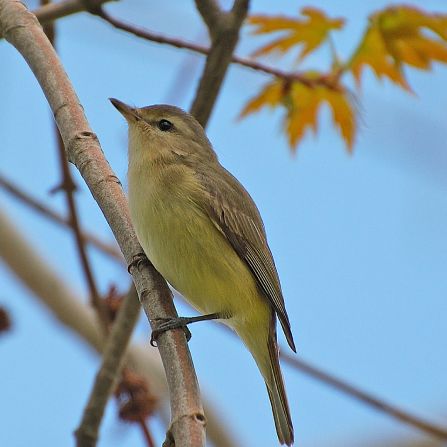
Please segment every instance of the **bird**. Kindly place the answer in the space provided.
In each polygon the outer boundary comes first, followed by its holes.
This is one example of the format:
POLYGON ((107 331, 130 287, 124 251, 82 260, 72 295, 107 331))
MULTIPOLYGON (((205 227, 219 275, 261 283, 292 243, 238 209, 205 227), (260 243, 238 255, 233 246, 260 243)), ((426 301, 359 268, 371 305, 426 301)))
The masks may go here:
POLYGON ((128 195, 131 218, 139 241, 147 257, 164 278, 202 315, 170 321, 162 325, 165 330, 199 320, 216 319, 233 329, 251 353, 264 379, 272 409, 273 417, 279 442, 291 446, 294 441, 294 429, 280 366, 276 327, 279 320, 289 346, 296 353, 296 349, 276 267, 267 240, 265 228, 260 214, 252 198, 239 181, 219 163, 218 158, 202 126, 192 115, 175 106, 161 104, 139 108, 128 105, 114 98, 109 99, 128 122, 128 195))

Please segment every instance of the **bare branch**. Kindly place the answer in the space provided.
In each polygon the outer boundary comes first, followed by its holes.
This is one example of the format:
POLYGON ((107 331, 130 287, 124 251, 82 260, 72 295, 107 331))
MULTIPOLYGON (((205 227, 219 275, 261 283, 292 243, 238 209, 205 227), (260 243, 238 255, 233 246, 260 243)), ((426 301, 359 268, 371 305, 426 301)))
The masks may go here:
POLYGON ((235 0, 232 7, 231 11, 232 17, 233 15, 233 20, 239 20, 237 19, 243 15, 244 19, 248 12, 248 6, 249 2, 245 0, 235 0))
POLYGON ((196 7, 202 17, 208 28, 210 35, 216 30, 220 23, 221 18, 223 14, 222 14, 218 5, 215 0, 195 0, 196 7))
MULTIPOLYGON (((126 200, 118 180, 105 159, 95 134, 90 129, 78 100, 54 50, 39 25, 35 16, 28 12, 23 4, 13 0, 0 0, 0 28, 4 37, 15 46, 29 64, 41 86, 53 111, 68 154, 69 160, 77 166, 109 223, 129 266, 138 254, 142 252, 131 223, 126 200)), ((169 386, 172 415, 170 431, 178 447, 203 446, 205 441, 205 420, 197 380, 183 330, 179 329, 163 333, 158 340, 159 350, 163 361, 169 386)), ((162 317, 177 317, 171 295, 165 281, 150 264, 132 269, 133 279, 144 309, 149 320, 162 317)))
POLYGON ((102 364, 96 376, 95 382, 83 414, 82 420, 75 434, 78 446, 82 447, 95 446, 98 438, 99 426, 101 422, 106 404, 118 381, 124 362, 124 356, 140 311, 140 307, 137 294, 134 286, 132 286, 124 301, 114 322, 106 343, 103 354, 102 364))
MULTIPOLYGON (((58 13, 54 13, 51 9, 47 11, 48 6, 42 7, 34 11, 41 23, 57 19, 64 16, 86 10, 86 4, 92 4, 89 8, 89 12, 102 18, 116 28, 130 33, 146 40, 162 44, 173 46, 177 48, 187 49, 196 53, 206 55, 210 52, 210 48, 205 46, 186 41, 179 38, 175 38, 156 33, 141 27, 126 23, 113 17, 102 8, 102 4, 110 0, 98 0, 94 1, 80 0, 67 0, 52 4, 58 13), (60 15, 58 15, 60 9, 60 15)), ((332 88, 334 84, 334 76, 330 77, 324 75, 310 78, 301 72, 290 72, 274 68, 263 64, 251 59, 232 55, 231 62, 266 74, 274 76, 289 82, 298 82, 310 87, 321 85, 332 88)), ((235 2, 230 13, 239 15, 244 2, 235 2)))
MULTIPOLYGON (((235 0, 233 9, 230 13, 220 12, 219 17, 213 28, 210 28, 210 17, 216 14, 214 13, 210 15, 210 2, 201 0, 197 0, 196 4, 204 19, 208 26, 210 35, 212 39, 212 45, 208 54, 204 70, 197 89, 196 94, 190 112, 205 127, 209 119, 232 57, 233 52, 239 39, 239 31, 248 11, 249 0, 235 0)), ((216 22, 215 17, 211 22, 216 22)))
MULTIPOLYGON (((81 12, 86 10, 85 4, 85 0, 64 0, 64 1, 52 3, 40 7, 33 12, 39 20, 41 24, 44 24, 58 19, 66 16, 81 12)), ((94 4, 98 6, 103 4, 112 0, 89 0, 94 4)))
POLYGON ((69 222, 74 234, 77 248, 83 272, 90 291, 90 300, 92 305, 97 311, 104 328, 107 328, 108 320, 105 308, 101 300, 91 266, 88 258, 84 241, 82 235, 76 206, 74 197, 74 193, 76 187, 71 174, 66 155, 64 145, 60 137, 58 129, 56 129, 58 142, 57 144, 60 162, 60 166, 62 173, 62 179, 61 184, 57 188, 65 191, 66 200, 70 215, 69 222))
MULTIPOLYGON (((57 223, 66 227, 71 228, 70 221, 60 214, 17 187, 15 184, 0 175, 0 186, 6 191, 19 200, 44 216, 57 223)), ((122 253, 114 246, 103 241, 93 234, 82 230, 82 236, 85 242, 91 245, 100 251, 118 261, 122 264, 124 260, 122 253)))
MULTIPOLYGON (((102 8, 100 8, 92 13, 100 17, 116 28, 132 34, 143 39, 154 42, 192 51, 199 54, 208 55, 210 51, 209 47, 186 41, 179 38, 175 38, 156 33, 141 27, 126 23, 112 16, 102 8)), ((319 85, 323 85, 329 88, 333 88, 334 83, 334 79, 325 75, 309 78, 305 73, 297 72, 289 72, 277 69, 273 67, 267 66, 254 60, 233 55, 231 58, 232 63, 282 79, 288 82, 299 82, 311 88, 319 85)))
POLYGON ((281 352, 280 356, 283 361, 311 377, 320 381, 344 393, 381 412, 383 412, 396 419, 422 431, 431 436, 446 441, 447 439, 447 428, 441 427, 420 418, 407 412, 364 391, 305 362, 294 356, 281 352))

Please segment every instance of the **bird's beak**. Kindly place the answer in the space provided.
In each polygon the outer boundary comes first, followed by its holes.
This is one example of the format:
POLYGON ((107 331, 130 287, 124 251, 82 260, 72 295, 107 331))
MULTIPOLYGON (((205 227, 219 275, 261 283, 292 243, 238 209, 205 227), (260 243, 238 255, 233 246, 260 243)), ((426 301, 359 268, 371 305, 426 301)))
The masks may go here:
POLYGON ((130 106, 114 98, 109 98, 109 99, 113 105, 124 117, 127 121, 134 121, 140 119, 139 115, 138 117, 137 109, 130 106))

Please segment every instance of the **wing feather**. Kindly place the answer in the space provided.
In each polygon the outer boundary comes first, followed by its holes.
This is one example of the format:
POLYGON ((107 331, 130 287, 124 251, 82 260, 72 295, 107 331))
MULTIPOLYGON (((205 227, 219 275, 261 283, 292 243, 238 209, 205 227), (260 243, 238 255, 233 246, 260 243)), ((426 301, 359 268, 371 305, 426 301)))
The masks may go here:
POLYGON ((277 271, 274 262, 272 254, 268 245, 264 226, 260 215, 251 197, 238 180, 222 167, 218 165, 215 169, 219 169, 218 175, 212 175, 213 181, 209 180, 210 171, 203 173, 199 173, 205 190, 211 200, 207 200, 209 207, 206 211, 214 224, 227 239, 240 258, 247 264, 254 276, 259 287, 272 306, 280 322, 288 342, 292 350, 296 351, 294 342, 277 271))

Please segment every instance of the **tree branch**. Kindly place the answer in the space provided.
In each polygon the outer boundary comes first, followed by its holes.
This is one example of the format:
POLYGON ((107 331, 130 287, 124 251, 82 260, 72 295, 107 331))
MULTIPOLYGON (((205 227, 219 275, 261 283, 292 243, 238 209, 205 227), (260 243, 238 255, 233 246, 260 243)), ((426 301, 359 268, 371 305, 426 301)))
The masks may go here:
POLYGON ((107 401, 114 390, 116 386, 124 364, 124 356, 140 311, 140 307, 137 294, 134 286, 132 286, 119 310, 117 317, 113 324, 112 329, 109 335, 104 349, 101 367, 97 373, 94 385, 87 404, 85 408, 81 422, 75 433, 78 447, 86 447, 96 445, 100 423, 102 419, 107 401))
MULTIPOLYGON (((33 12, 41 24, 51 22, 63 17, 81 12, 86 11, 85 2, 84 0, 64 0, 64 1, 53 3, 40 7, 33 12)), ((112 0, 89 0, 98 6, 112 0)))
POLYGON ((443 428, 409 413, 362 390, 344 381, 301 360, 296 357, 281 352, 280 356, 283 361, 311 377, 330 386, 371 407, 415 428, 433 437, 446 441, 447 439, 447 428, 443 428))
MULTIPOLYGON (((196 53, 206 55, 210 52, 210 48, 178 38, 174 38, 150 31, 141 27, 126 23, 110 15, 101 7, 103 3, 112 0, 97 0, 92 3, 92 0, 65 0, 55 4, 56 11, 54 14, 52 10, 47 11, 47 6, 39 8, 34 12, 42 23, 68 15, 87 10, 91 13, 100 17, 116 28, 132 34, 149 41, 172 46, 178 48, 187 49, 196 53)), ((321 85, 332 89, 334 84, 334 79, 325 75, 318 76, 310 78, 304 73, 298 72, 290 72, 274 68, 263 64, 251 59, 234 55, 230 58, 232 63, 282 79, 287 82, 298 82, 311 88, 321 85)), ((237 3, 233 4, 232 13, 239 13, 242 3, 237 3)))
MULTIPOLYGON (((53 221, 66 227, 71 228, 70 224, 70 220, 66 218, 43 203, 34 198, 7 179, 0 174, 0 187, 17 199, 39 213, 53 221)), ((122 253, 114 246, 103 241, 93 234, 82 230, 82 236, 85 242, 91 245, 103 253, 118 261, 122 264, 124 260, 122 253)))
MULTIPOLYGON (((105 215, 129 266, 142 251, 131 223, 126 200, 118 180, 104 157, 96 136, 90 129, 78 100, 54 50, 39 25, 35 16, 28 12, 24 5, 15 0, 0 0, 0 28, 4 37, 21 53, 34 73, 42 88, 52 109, 67 150, 69 160, 76 165, 105 215)), ((163 333, 157 341, 165 369, 170 392, 171 410, 171 426, 169 432, 175 441, 177 447, 203 446, 205 441, 205 420, 197 380, 183 330, 179 329, 163 333)), ((162 317, 177 317, 171 294, 164 280, 150 264, 132 269, 132 276, 142 304, 149 320, 162 317)))
MULTIPOLYGON (((136 26, 122 21, 112 16, 102 8, 97 8, 89 12, 100 17, 114 27, 146 40, 175 47, 176 48, 186 49, 202 55, 208 55, 210 51, 210 47, 203 46, 195 43, 153 32, 142 27, 136 26)), ((232 55, 231 58, 232 63, 282 79, 289 82, 299 82, 311 88, 321 85, 331 88, 333 87, 333 79, 325 75, 309 78, 305 73, 297 72, 289 72, 271 67, 250 59, 232 55)), ((239 10, 240 6, 235 9, 239 10)))
POLYGON ((196 7, 203 19, 207 26, 210 32, 210 34, 214 32, 218 27, 220 23, 222 17, 222 13, 218 5, 215 0, 195 0, 196 7))
POLYGON ((204 20, 207 25, 212 42, 206 61, 205 67, 196 92, 195 98, 191 107, 190 111, 202 125, 204 128, 208 121, 226 74, 229 65, 232 59, 232 55, 239 39, 239 32, 243 22, 247 14, 249 2, 248 0, 235 0, 232 11, 228 13, 221 11, 217 17, 214 2, 202 0, 196 0, 196 5, 204 20))

